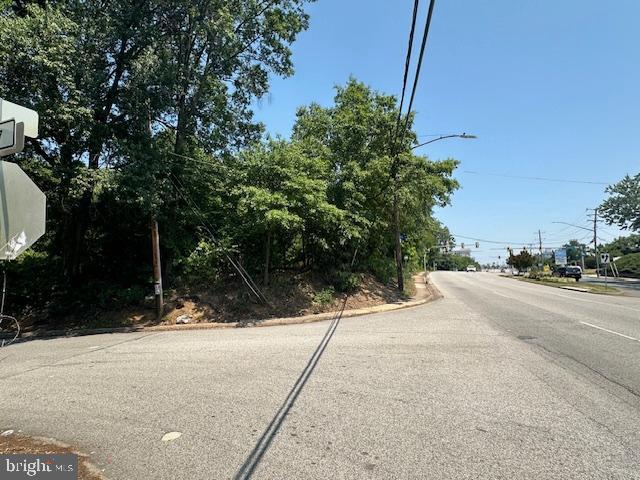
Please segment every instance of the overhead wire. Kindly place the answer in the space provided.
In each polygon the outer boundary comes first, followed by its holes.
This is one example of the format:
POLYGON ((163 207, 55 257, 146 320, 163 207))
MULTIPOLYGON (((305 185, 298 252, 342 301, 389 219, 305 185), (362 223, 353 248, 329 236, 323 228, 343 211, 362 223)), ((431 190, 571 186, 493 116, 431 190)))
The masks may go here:
POLYGON ((417 15, 419 7, 419 0, 414 0, 414 4, 411 27, 408 42, 407 52, 406 56, 402 90, 400 104, 398 112, 394 134, 394 142, 397 137, 400 124, 406 89, 412 54, 415 31, 417 20, 417 15))
POLYGON ((410 115, 418 85, 425 51, 432 18, 435 0, 430 0, 421 46, 418 58, 418 62, 414 79, 412 91, 405 120, 405 124, 402 133, 401 139, 404 139, 409 123, 410 115))
POLYGON ((183 191, 184 187, 176 176, 172 172, 168 178, 178 193, 189 206, 199 219, 201 224, 214 243, 223 253, 225 257, 240 276, 251 292, 264 304, 270 305, 269 301, 240 263, 235 261, 218 239, 214 235, 211 227, 195 202, 186 195, 183 191))
POLYGON ((488 176, 508 178, 551 182, 562 183, 584 184, 597 185, 610 185, 610 183, 604 182, 583 180, 551 178, 547 177, 528 176, 507 174, 498 173, 482 172, 471 170, 463 170, 462 173, 477 175, 482 176, 488 176))

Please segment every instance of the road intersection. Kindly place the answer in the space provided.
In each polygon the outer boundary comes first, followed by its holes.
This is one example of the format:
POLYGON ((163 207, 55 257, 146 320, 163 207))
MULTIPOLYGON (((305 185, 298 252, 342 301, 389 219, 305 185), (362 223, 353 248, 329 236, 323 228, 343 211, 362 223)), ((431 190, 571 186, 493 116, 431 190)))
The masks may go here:
POLYGON ((438 272, 431 277, 445 298, 420 307, 340 320, 321 352, 321 341, 327 338, 330 322, 263 328, 102 335, 24 342, 0 350, 0 429, 19 429, 28 434, 58 438, 85 450, 110 479, 234 478, 268 433, 269 441, 250 472, 257 478, 640 478, 640 299, 600 296, 528 284, 486 273, 438 272), (163 443, 163 434, 181 432, 177 439, 163 443), (313 370, 305 376, 314 357, 313 370))

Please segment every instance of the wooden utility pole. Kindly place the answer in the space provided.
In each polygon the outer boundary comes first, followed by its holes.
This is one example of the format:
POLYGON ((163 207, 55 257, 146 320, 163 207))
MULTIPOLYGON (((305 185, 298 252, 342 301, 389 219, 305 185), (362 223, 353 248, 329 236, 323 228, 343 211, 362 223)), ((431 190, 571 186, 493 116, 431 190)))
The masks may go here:
POLYGON ((405 291, 404 290, 403 264, 401 243, 400 222, 400 218, 398 200, 397 190, 394 188, 393 207, 394 226, 395 248, 395 252, 397 272, 397 276, 398 290, 401 292, 405 291))
POLYGON ((157 320, 161 320, 163 313, 163 308, 164 304, 163 299, 163 292, 161 266, 159 236, 158 225, 157 220, 153 219, 151 221, 152 258, 153 264, 154 288, 156 315, 157 320))
POLYGON ((540 259, 540 266, 542 269, 544 262, 543 255, 543 251, 541 233, 540 228, 538 231, 539 241, 540 259))
POLYGON ((597 244, 597 218, 598 210, 596 207, 594 210, 593 230, 594 238, 593 236, 594 247, 596 262, 596 274, 599 279, 600 276, 599 267, 599 260, 597 244))
MULTIPOLYGON (((153 216, 151 218, 151 233, 152 255, 154 286, 154 291, 156 315, 156 319, 158 320, 162 319, 164 307, 160 250, 159 231, 157 219, 153 216)), ((150 143, 153 137, 150 105, 147 101, 147 129, 149 136, 150 143)))

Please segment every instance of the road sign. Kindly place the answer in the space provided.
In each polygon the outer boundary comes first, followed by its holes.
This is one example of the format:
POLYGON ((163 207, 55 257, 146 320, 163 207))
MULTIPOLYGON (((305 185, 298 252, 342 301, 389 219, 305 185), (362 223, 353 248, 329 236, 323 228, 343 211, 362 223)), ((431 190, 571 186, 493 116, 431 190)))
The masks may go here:
POLYGON ((610 254, 608 253, 601 253, 600 255, 600 259, 601 263, 605 264, 609 264, 610 262, 610 254))
POLYGON ((14 119, 10 119, 2 122, 0 122, 0 150, 8 149, 12 149, 15 145, 16 141, 16 123, 14 119))
POLYGON ((0 98, 0 122, 7 120, 14 119, 16 123, 24 123, 24 136, 32 138, 38 138, 39 117, 37 112, 22 106, 12 103, 0 98))
POLYGON ((46 208, 46 197, 18 165, 13 163, 0 161, 0 260, 12 260, 16 258, 39 239, 45 232, 46 208))
POLYGON ((11 155, 21 152, 24 148, 24 124, 20 122, 16 123, 14 119, 0 122, 0 157, 11 155))
POLYGON ((558 265, 562 266, 566 266, 567 264, 567 253, 566 249, 558 249, 556 250, 555 251, 555 263, 558 265))

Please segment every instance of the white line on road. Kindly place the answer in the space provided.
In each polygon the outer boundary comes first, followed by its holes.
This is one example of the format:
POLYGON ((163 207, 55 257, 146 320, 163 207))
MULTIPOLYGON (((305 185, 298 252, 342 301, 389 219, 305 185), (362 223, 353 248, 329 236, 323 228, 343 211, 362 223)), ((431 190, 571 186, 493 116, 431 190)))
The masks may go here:
POLYGON ((595 325, 586 322, 580 321, 581 324, 607 332, 613 334, 629 339, 635 341, 640 342, 640 340, 634 337, 629 336, 624 334, 595 325))

